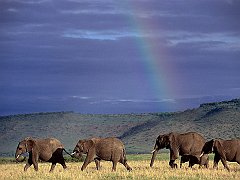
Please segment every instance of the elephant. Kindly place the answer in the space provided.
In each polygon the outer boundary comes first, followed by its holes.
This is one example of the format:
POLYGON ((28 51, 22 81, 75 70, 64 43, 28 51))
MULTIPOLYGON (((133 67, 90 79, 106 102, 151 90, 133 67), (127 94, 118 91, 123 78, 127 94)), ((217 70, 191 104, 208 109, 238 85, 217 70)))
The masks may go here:
POLYGON ((219 139, 213 139, 207 142, 206 142, 202 149, 202 153, 201 156, 206 154, 213 153, 211 152, 215 153, 214 158, 214 163, 213 168, 217 168, 219 160, 221 160, 222 163, 225 168, 229 171, 230 171, 226 161, 234 162, 238 162, 236 163, 240 164, 240 139, 225 140, 219 139))
POLYGON ((16 150, 15 157, 18 162, 20 162, 20 160, 19 160, 21 156, 27 154, 25 153, 29 153, 29 157, 27 163, 24 168, 24 171, 28 171, 26 170, 33 164, 35 171, 38 171, 38 160, 40 160, 46 162, 50 162, 52 163, 50 171, 51 172, 53 171, 56 165, 56 163, 60 163, 65 170, 67 167, 65 163, 65 161, 63 157, 63 150, 67 153, 69 154, 64 148, 63 144, 58 140, 54 138, 38 139, 30 137, 27 137, 19 143, 16 150))
POLYGON ((181 156, 180 165, 180 169, 182 166, 182 164, 189 161, 189 167, 191 168, 194 166, 192 165, 199 164, 201 168, 202 164, 203 165, 207 168, 209 167, 209 156, 206 154, 201 157, 200 156, 198 157, 199 156, 185 155, 181 156))
POLYGON ((87 165, 93 161, 95 161, 97 170, 101 169, 100 168, 100 162, 101 160, 112 161, 113 164, 112 171, 116 171, 116 166, 118 162, 119 162, 125 166, 128 171, 131 171, 132 169, 127 163, 125 147, 121 140, 117 138, 111 137, 107 137, 109 138, 95 138, 89 139, 79 140, 75 147, 73 151, 72 156, 77 157, 82 157, 82 154, 87 154, 87 155, 83 164, 81 168, 82 172, 87 166, 87 165))
POLYGON ((180 134, 175 132, 171 132, 167 134, 159 135, 157 138, 154 146, 154 150, 152 152, 152 156, 150 164, 150 167, 152 167, 154 163, 154 161, 159 150, 165 148, 170 150, 170 159, 169 164, 171 168, 176 168, 177 164, 173 162, 178 158, 179 154, 181 156, 188 155, 195 156, 198 158, 200 157, 202 148, 205 144, 205 140, 203 136, 195 132, 190 132, 182 134, 180 134))

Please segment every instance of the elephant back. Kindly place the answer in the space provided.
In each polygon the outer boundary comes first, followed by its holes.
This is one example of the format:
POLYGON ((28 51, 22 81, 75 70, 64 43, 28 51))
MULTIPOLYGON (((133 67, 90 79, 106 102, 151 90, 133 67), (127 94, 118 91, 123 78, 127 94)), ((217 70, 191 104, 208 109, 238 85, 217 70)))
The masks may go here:
POLYGON ((201 153, 201 151, 206 141, 205 140, 203 136, 195 132, 188 132, 190 133, 181 134, 178 136, 177 137, 177 142, 180 143, 180 155, 186 154, 193 155, 200 155, 201 153))
POLYGON ((100 141, 99 139, 95 145, 96 151, 97 156, 102 157, 103 160, 111 160, 112 157, 116 154, 118 154, 122 156, 124 152, 124 146, 122 142, 119 139, 110 137, 111 138, 102 138, 100 141))
POLYGON ((112 138, 106 138, 111 140, 109 141, 112 141, 114 147, 117 148, 117 147, 121 149, 125 148, 124 147, 124 146, 123 142, 119 139, 114 137, 112 138))
POLYGON ((104 138, 100 140, 96 141, 98 142, 98 144, 104 145, 102 144, 107 145, 113 148, 124 148, 124 146, 121 140, 117 138, 113 137, 107 137, 109 138, 104 138))
POLYGON ((57 139, 55 138, 49 138, 49 144, 52 149, 55 150, 59 148, 64 148, 63 144, 57 139))
POLYGON ((45 139, 40 139, 36 140, 36 142, 38 146, 40 151, 42 151, 55 152, 58 148, 62 148, 60 149, 64 148, 63 144, 57 139, 55 138, 47 138, 45 139))

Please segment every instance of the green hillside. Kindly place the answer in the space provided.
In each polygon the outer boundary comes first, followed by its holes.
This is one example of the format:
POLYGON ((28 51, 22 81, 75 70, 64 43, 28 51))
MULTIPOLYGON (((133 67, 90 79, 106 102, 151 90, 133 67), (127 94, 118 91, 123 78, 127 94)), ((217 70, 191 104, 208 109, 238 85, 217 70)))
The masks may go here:
POLYGON ((70 112, 37 113, 20 115, 4 116, 0 117, 0 156, 9 156, 13 155, 18 142, 25 137, 29 136, 38 137, 55 137, 61 140, 67 150, 73 149, 76 143, 79 139, 95 137, 101 137, 116 136, 121 138, 126 145, 127 152, 134 153, 146 153, 150 152, 154 143, 155 139, 158 135, 172 131, 183 132, 196 131, 204 135, 206 139, 217 138, 233 138, 240 137, 240 99, 235 99, 235 100, 213 103, 202 104, 199 108, 173 113, 157 113, 135 114, 122 114, 102 115, 82 114, 70 112))
POLYGON ((129 130, 124 133, 121 137, 128 147, 135 148, 140 152, 142 152, 146 150, 150 151, 154 143, 155 138, 160 134, 168 133, 172 131, 179 132, 186 132, 193 131, 201 133, 206 139, 219 138, 227 139, 236 138, 240 138, 240 99, 235 99, 235 100, 223 102, 215 103, 202 104, 199 108, 194 109, 176 113, 170 113, 166 115, 161 113, 155 115, 156 117, 149 121, 141 125, 138 125, 129 130))

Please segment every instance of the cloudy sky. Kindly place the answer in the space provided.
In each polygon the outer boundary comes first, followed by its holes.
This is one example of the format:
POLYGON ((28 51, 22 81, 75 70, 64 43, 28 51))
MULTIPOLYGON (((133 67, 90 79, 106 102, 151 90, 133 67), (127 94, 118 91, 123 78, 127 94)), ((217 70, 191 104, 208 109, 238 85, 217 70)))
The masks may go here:
POLYGON ((132 113, 174 111, 197 107, 200 103, 240 98, 240 1, 234 0, 118 0, 0 0, 0 115, 52 111, 73 111, 81 113, 132 113))

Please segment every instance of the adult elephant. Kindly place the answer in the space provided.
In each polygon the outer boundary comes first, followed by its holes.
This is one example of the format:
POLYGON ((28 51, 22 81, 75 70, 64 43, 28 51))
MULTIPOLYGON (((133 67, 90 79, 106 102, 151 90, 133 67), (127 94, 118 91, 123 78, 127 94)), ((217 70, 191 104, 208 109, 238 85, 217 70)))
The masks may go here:
POLYGON ((38 160, 39 160, 52 163, 51 167, 50 172, 54 170, 56 163, 60 163, 65 170, 67 167, 65 163, 65 161, 62 154, 63 150, 66 152, 62 143, 58 140, 54 138, 38 139, 37 139, 29 137, 23 140, 18 144, 15 155, 16 160, 19 161, 21 156, 27 153, 29 153, 29 157, 27 163, 24 168, 24 171, 28 171, 26 170, 33 164, 35 170, 38 171, 38 160))
POLYGON ((173 162, 178 158, 178 156, 190 155, 198 157, 200 157, 201 153, 201 151, 205 143, 205 140, 202 135, 199 134, 195 132, 190 132, 182 134, 176 133, 177 132, 172 132, 168 134, 159 135, 156 140, 151 160, 150 167, 152 167, 154 163, 155 158, 157 154, 160 149, 166 148, 170 150, 170 159, 169 164, 172 168, 176 168, 177 164, 173 162))
POLYGON ((82 157, 82 154, 87 154, 86 158, 81 168, 82 172, 87 166, 87 165, 93 161, 95 161, 97 169, 101 168, 100 167, 100 160, 112 161, 113 164, 112 171, 116 171, 116 166, 118 162, 122 163, 126 168, 126 169, 130 171, 133 169, 127 164, 126 153, 125 148, 123 143, 118 139, 113 137, 108 137, 110 138, 96 138, 81 140, 79 140, 76 146, 73 151, 72 155, 75 157, 82 157))
POLYGON ((236 163, 240 164, 240 140, 238 139, 227 140, 215 139, 217 140, 213 139, 210 141, 206 142, 202 150, 202 152, 201 156, 206 154, 213 153, 211 152, 215 153, 214 160, 214 164, 213 168, 217 168, 220 159, 224 166, 229 172, 230 170, 227 164, 227 161, 234 162, 238 162, 236 163))

